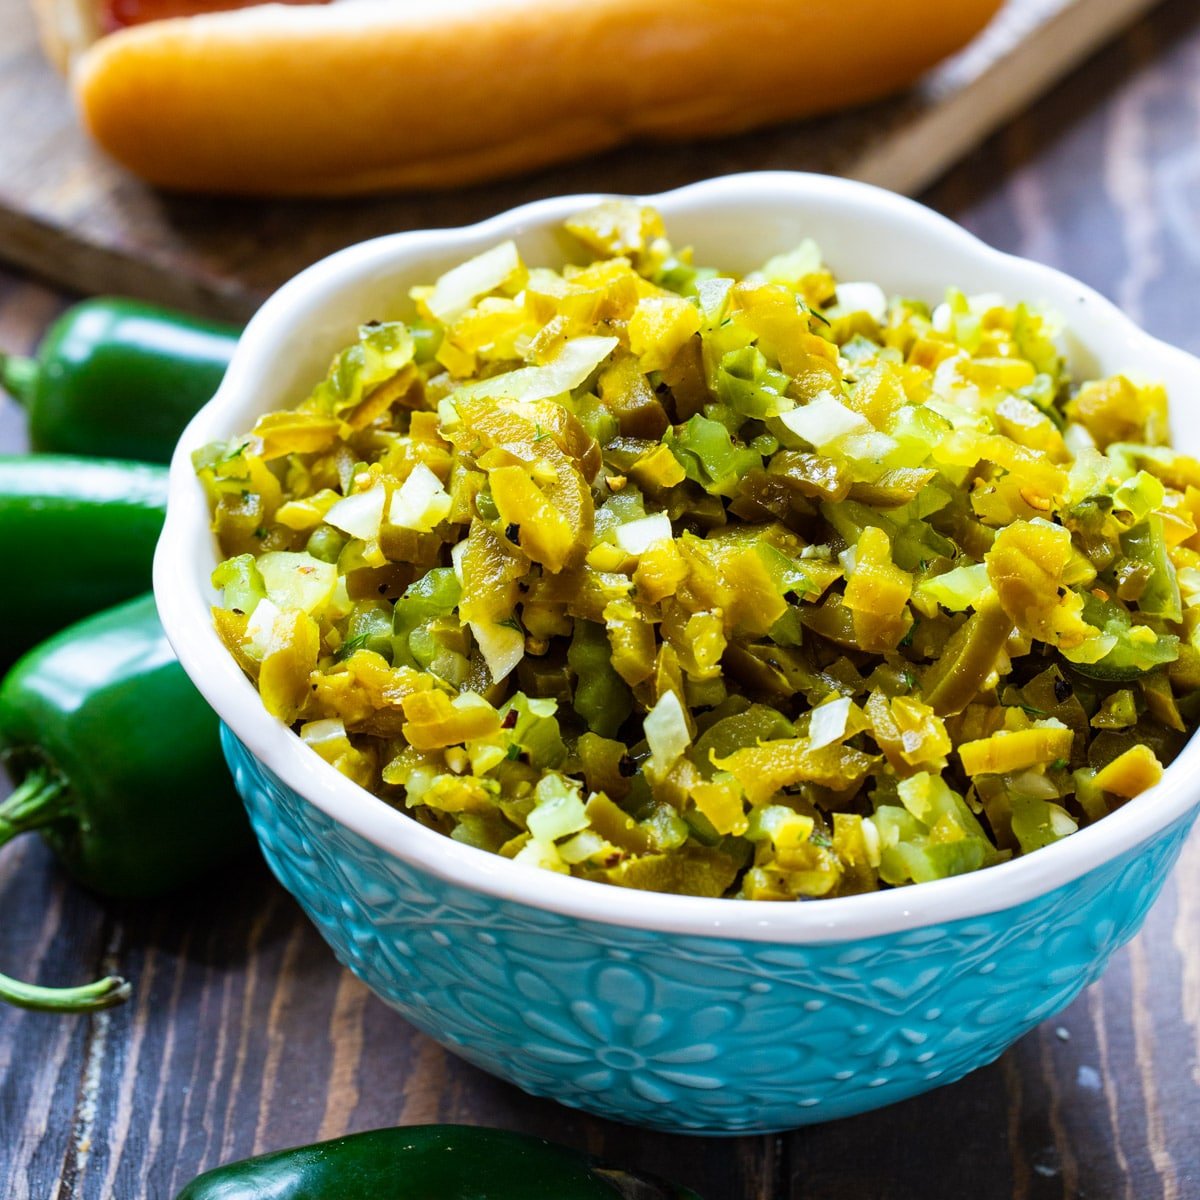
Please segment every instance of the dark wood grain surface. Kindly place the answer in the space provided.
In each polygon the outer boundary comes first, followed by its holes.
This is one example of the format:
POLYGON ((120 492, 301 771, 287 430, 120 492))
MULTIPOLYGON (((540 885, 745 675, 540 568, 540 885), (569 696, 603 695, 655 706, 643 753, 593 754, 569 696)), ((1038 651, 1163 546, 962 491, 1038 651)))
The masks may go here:
MULTIPOLYGON (((1102 980, 991 1066, 954 1085, 885 1111, 776 1138, 691 1141, 593 1120, 529 1097, 454 1059, 410 1028, 339 967, 292 903, 255 860, 187 896, 144 906, 103 905, 62 880, 40 842, 17 844, 0 858, 0 962, 5 970, 46 983, 77 981, 118 964, 137 984, 129 1006, 86 1021, 0 1010, 0 1196, 5 1200, 168 1200, 195 1172, 226 1159, 357 1129, 429 1121, 484 1123, 534 1131, 691 1184, 709 1200, 1193 1200, 1200 1197, 1200 840, 1194 838, 1142 934, 1117 957, 1102 980)), ((1065 268, 1112 297, 1153 332, 1200 353, 1200 6, 1193 0, 1171 0, 978 152, 930 193, 927 200, 997 245, 1065 268)), ((10 275, 0 275, 0 341, 24 348, 67 297, 10 275)), ((20 415, 0 405, 0 444, 20 445, 20 415)), ((1200 420, 1200 397, 1174 397, 1178 422, 1200 420)), ((13 586, 21 565, 5 564, 4 586, 13 586)))

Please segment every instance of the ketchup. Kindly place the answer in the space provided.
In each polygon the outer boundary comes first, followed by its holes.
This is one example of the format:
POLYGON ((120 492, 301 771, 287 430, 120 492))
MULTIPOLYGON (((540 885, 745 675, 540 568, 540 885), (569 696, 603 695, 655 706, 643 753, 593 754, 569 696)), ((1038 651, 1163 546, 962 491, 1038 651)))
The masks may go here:
MULTIPOLYGON (((100 0, 101 26, 104 32, 112 32, 121 28, 163 19, 255 6, 263 0, 100 0)), ((297 4, 327 3, 331 0, 275 0, 279 2, 297 4)))

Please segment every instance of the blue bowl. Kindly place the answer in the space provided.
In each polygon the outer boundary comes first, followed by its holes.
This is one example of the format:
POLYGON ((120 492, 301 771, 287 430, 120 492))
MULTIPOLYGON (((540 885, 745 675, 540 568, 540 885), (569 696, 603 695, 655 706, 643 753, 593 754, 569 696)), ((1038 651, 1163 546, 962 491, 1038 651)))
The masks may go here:
MULTIPOLYGON (((293 403, 363 317, 404 317, 407 288, 510 236, 531 261, 558 261, 560 222, 597 197, 567 197, 531 205, 472 228, 394 235, 341 252, 303 273, 270 299, 248 328, 220 391, 186 430, 172 465, 168 517, 155 565, 155 589, 165 627, 185 668, 224 721, 226 752, 269 864, 347 966, 412 1023, 457 1054, 532 1093, 612 1118, 673 1131, 726 1134, 774 1131, 870 1110, 960 1078, 1068 1003, 1138 929, 1174 863, 1200 803, 1200 743, 1190 744, 1158 785, 1100 822, 1032 855, 968 876, 867 895, 804 903, 759 903, 640 893, 527 867, 444 838, 354 785, 270 716, 211 628, 209 576, 216 558, 207 509, 190 464, 191 450, 250 428, 258 414, 293 403)), ((842 278, 869 277, 901 295, 938 295, 946 284, 1047 302, 1070 320, 1072 366, 1082 375, 1130 370, 1161 379, 1176 398, 1200 394, 1200 362, 1145 335, 1098 294, 1055 271, 998 253, 922 206, 863 185, 816 176, 766 174, 727 178, 653 198, 678 241, 696 246, 698 258, 739 272, 812 235, 842 278)), ((1200 450, 1200 425, 1179 437, 1185 449, 1200 450)))
POLYGON ((1064 1007, 1101 973, 1113 953, 1137 932, 1180 852, 1196 810, 1103 867, 1024 903, 969 919, 930 924, 871 938, 803 946, 659 932, 566 917, 528 904, 501 900, 420 872, 334 820, 263 766, 225 727, 225 752, 271 870, 299 902, 342 962, 418 1028, 459 1056, 531 1093, 609 1117, 675 1132, 729 1134, 777 1131, 861 1112, 914 1096, 995 1060, 1014 1040, 1064 1007))

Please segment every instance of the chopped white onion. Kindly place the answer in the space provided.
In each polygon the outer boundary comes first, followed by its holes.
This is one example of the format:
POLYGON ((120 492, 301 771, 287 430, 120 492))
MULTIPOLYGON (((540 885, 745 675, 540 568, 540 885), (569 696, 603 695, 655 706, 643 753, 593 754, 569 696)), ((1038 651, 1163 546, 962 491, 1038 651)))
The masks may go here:
POLYGON ((809 731, 809 742, 811 749, 815 750, 834 743, 844 736, 851 708, 851 700, 845 696, 836 700, 824 703, 812 710, 809 731))
POLYGON ((671 539, 673 535, 670 518, 663 512, 634 520, 618 526, 615 531, 615 538, 619 547, 629 555, 640 555, 652 545, 658 542, 671 539))
POLYGON ((521 262, 515 243, 509 240, 459 265, 440 277, 426 300, 426 304, 431 313, 444 324, 450 324, 472 306, 476 300, 499 287, 520 268, 521 262))
POLYGON ((778 419, 792 432, 814 446, 818 450, 850 434, 870 432, 872 428, 866 418, 846 406, 829 394, 821 394, 804 406, 797 407, 779 415, 778 419))
POLYGON ((581 385, 618 345, 616 337, 587 336, 566 340, 553 359, 543 365, 522 368, 465 386, 454 393, 454 400, 481 397, 500 400, 531 401, 546 399, 564 394, 581 385))
POLYGON ((836 317, 856 312, 865 312, 878 322, 883 322, 887 314, 887 296, 877 284, 867 281, 855 281, 838 284, 836 290, 836 307, 833 311, 836 317))
POLYGON ((471 631, 488 667, 493 682, 498 683, 507 677, 521 661, 525 651, 525 635, 519 628, 490 621, 469 623, 471 631))
POLYGON ((421 532, 429 532, 445 519, 451 509, 451 499, 439 479, 428 467, 422 463, 417 465, 399 489, 393 493, 388 510, 388 520, 390 524, 421 532))
POLYGON ((386 490, 382 484, 377 484, 366 491, 350 495, 337 502, 325 515, 325 521, 353 537, 367 541, 378 537, 386 501, 386 490))
POLYGON ((644 717, 644 731, 650 751, 650 767, 653 773, 660 778, 665 776, 687 749, 691 741, 684 712, 675 692, 668 690, 644 717))
POLYGON ((461 588, 464 582, 463 561, 468 543, 466 538, 453 546, 451 551, 452 566, 457 580, 461 588))
POLYGON ((264 598, 258 602, 248 620, 245 633, 245 644, 254 657, 261 659, 268 653, 276 622, 281 615, 281 611, 270 599, 264 598))
POLYGON ((309 614, 325 607, 333 596, 338 580, 336 565, 318 559, 307 553, 269 552, 259 556, 256 565, 265 585, 269 599, 281 610, 301 610, 309 614))

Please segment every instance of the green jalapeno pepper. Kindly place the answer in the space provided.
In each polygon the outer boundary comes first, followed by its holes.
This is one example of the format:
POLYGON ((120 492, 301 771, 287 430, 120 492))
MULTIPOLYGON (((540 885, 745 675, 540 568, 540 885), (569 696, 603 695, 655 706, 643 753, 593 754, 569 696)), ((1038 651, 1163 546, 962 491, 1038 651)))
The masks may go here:
POLYGON ((697 1200, 694 1193, 661 1180, 607 1166, 567 1148, 535 1137, 505 1131, 461 1126, 416 1126, 367 1132, 226 1165, 198 1177, 180 1193, 176 1200, 378 1200, 697 1200))
MULTIPOLYGON (((17 788, 0 806, 0 845, 24 832, 39 831, 72 876, 89 889, 112 897, 148 897, 182 886, 250 845, 249 829, 220 752, 217 719, 181 669, 159 623, 152 596, 146 595, 76 624, 24 656, 0 684, 0 758, 17 788)), ((31 988, 0 978, 0 998, 29 1007, 71 1010, 117 1002, 127 994, 118 981, 104 981, 90 990, 57 992, 31 988)))
POLYGON ((167 488, 165 468, 142 463, 57 456, 0 457, 0 558, 6 565, 7 577, 0 593, 0 665, 11 663, 21 652, 75 620, 149 590, 152 555, 164 520, 167 488))
POLYGON ((236 328, 118 298, 95 298, 71 307, 49 328, 34 358, 0 355, 0 384, 27 409, 31 444, 35 451, 128 458, 154 462, 168 462, 183 427, 218 388, 239 337, 236 328))

